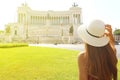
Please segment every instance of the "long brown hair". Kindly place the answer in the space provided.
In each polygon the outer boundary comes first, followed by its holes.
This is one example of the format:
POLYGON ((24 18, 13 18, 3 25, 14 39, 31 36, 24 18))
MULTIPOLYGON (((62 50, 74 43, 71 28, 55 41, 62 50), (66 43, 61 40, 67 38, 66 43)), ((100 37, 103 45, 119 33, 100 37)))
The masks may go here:
POLYGON ((97 78, 97 80, 110 80, 114 79, 112 80, 117 80, 117 59, 115 51, 114 51, 110 45, 110 44, 105 45, 107 46, 99 47, 95 47, 88 44, 85 44, 86 51, 87 63, 87 68, 88 74, 92 76, 97 78))

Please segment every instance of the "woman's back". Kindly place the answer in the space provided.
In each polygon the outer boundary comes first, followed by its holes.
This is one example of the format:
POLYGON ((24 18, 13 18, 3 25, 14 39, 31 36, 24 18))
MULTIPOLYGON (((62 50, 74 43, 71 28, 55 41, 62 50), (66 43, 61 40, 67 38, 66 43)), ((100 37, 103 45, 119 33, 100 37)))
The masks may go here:
POLYGON ((79 73, 79 77, 80 75, 79 80, 97 80, 97 78, 95 76, 91 75, 87 72, 87 68, 86 65, 87 67, 86 63, 87 61, 85 60, 87 60, 85 55, 86 53, 85 52, 81 52, 78 57, 78 61, 79 73))
POLYGON ((117 76, 117 67, 116 69, 117 60, 116 55, 110 45, 110 44, 107 45, 103 47, 95 47, 87 44, 87 49, 86 49, 87 51, 86 56, 88 61, 87 62, 88 66, 87 64, 88 69, 87 67, 88 71, 88 73, 89 73, 95 76, 96 76, 101 80, 111 80, 112 75, 113 77, 117 76))
POLYGON ((110 46, 110 44, 107 45, 103 47, 97 47, 97 48, 93 46, 86 44, 86 52, 83 52, 79 55, 78 60, 79 67, 80 71, 78 72, 82 73, 81 75, 81 79, 84 80, 84 79, 85 78, 85 80, 112 80, 112 75, 114 79, 115 80, 116 80, 117 74, 117 67, 116 69, 117 60, 116 55, 113 50, 110 46), (87 77, 86 79, 85 77, 87 77))

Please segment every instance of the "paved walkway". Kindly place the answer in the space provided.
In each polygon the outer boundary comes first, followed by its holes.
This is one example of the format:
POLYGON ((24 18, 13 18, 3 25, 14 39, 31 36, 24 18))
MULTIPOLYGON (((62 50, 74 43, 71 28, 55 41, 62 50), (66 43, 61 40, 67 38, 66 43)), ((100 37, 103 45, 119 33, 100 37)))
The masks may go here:
POLYGON ((84 48, 83 44, 74 44, 76 45, 70 44, 56 44, 58 45, 52 44, 29 44, 29 46, 40 46, 47 47, 60 48, 68 49, 75 50, 80 50, 80 51, 84 49, 84 48))
MULTIPOLYGON (((56 44, 58 45, 52 44, 29 44, 29 46, 40 46, 47 47, 60 48, 69 49, 74 50, 78 50, 83 51, 84 49, 84 45, 82 44, 56 44)), ((117 50, 117 57, 120 58, 120 45, 117 45, 115 46, 117 50)))

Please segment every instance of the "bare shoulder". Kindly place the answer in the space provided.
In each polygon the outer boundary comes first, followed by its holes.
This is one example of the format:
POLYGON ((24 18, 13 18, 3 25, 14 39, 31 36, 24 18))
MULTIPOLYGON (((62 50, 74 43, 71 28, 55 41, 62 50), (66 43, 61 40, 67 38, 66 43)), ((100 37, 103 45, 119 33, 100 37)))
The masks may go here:
POLYGON ((80 52, 78 56, 78 63, 79 75, 79 80, 88 80, 87 77, 86 64, 86 57, 85 59, 86 55, 85 57, 85 52, 80 52))
POLYGON ((78 59, 80 62, 85 60, 84 54, 85 56, 85 51, 81 52, 78 54, 78 59))

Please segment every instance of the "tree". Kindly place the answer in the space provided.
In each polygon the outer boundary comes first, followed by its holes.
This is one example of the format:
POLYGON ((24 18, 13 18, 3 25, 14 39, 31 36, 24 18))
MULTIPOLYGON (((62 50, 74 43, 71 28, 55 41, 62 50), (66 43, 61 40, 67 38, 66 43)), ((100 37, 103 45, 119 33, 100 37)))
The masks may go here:
POLYGON ((73 34, 73 26, 71 26, 69 30, 69 32, 72 36, 73 34))
POLYGON ((120 35, 120 29, 116 29, 113 33, 115 35, 120 35))
POLYGON ((7 26, 5 29, 6 33, 10 33, 10 26, 7 26))

